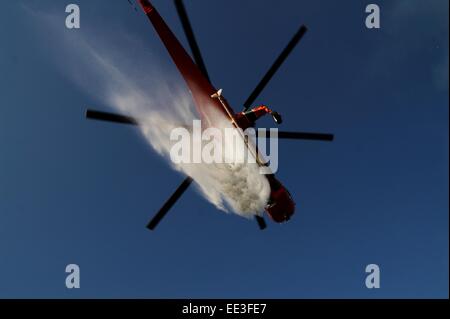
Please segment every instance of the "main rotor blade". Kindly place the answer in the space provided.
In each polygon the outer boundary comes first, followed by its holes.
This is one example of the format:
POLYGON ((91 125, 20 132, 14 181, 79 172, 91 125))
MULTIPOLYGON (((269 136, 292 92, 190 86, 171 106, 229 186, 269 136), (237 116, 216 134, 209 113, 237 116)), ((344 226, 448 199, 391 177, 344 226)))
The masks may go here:
POLYGON ((278 57, 260 82, 245 102, 244 105, 244 111, 248 110, 278 70, 286 59, 296 46, 307 31, 307 26, 302 25, 293 37, 285 48, 278 57))
POLYGON ((278 137, 284 139, 294 139, 309 140, 326 141, 330 142, 334 140, 334 136, 333 134, 323 133, 318 133, 296 132, 289 132, 279 131, 278 133, 278 137))
POLYGON ((186 9, 182 0, 174 0, 175 5, 183 27, 186 36, 193 55, 194 60, 197 65, 204 75, 210 83, 210 79, 203 59, 196 39, 193 31, 192 26, 188 17, 186 9))
MULTIPOLYGON (((283 139, 290 139, 309 140, 326 141, 330 142, 334 140, 334 136, 333 134, 323 133, 319 133, 297 132, 292 132, 278 131, 278 138, 283 139)), ((270 138, 270 131, 268 130, 267 129, 265 138, 270 138)))
POLYGON ((255 214, 255 218, 257 222, 260 229, 263 230, 267 227, 266 223, 263 217, 256 215, 255 214))
POLYGON ((99 111, 92 110, 88 109, 85 114, 86 118, 94 120, 98 120, 111 122, 125 124, 137 125, 138 124, 137 120, 131 117, 112 113, 99 111))
POLYGON ((181 184, 168 200, 165 203, 162 207, 149 223, 148 222, 147 228, 153 231, 162 219, 181 196, 188 188, 192 182, 194 180, 190 177, 187 177, 181 184))

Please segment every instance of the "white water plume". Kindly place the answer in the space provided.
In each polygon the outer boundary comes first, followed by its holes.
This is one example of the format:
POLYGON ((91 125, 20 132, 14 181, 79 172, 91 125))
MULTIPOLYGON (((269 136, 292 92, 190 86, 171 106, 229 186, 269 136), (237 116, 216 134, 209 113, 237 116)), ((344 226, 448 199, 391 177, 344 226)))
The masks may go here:
MULTIPOLYGON (((270 186, 264 175, 260 174, 258 165, 250 163, 214 164, 182 164, 176 165, 170 161, 170 149, 173 144, 170 140, 170 133, 175 127, 192 125, 192 121, 198 118, 191 96, 181 77, 172 70, 162 70, 161 58, 157 58, 149 48, 128 34, 117 34, 120 44, 105 43, 104 37, 99 34, 92 34, 56 32, 53 37, 62 39, 54 44, 60 44, 56 54, 64 57, 61 66, 64 74, 68 76, 86 92, 96 98, 101 104, 109 106, 113 111, 136 118, 143 137, 158 153, 167 158, 172 167, 192 177, 204 197, 222 211, 232 211, 247 218, 262 213, 270 193, 270 186)), ((221 128, 230 127, 230 121, 221 112, 214 119, 214 126, 221 128)), ((53 25, 54 18, 43 15, 49 25, 53 25)), ((230 146, 225 145, 224 157, 227 157, 230 146)), ((172 62, 168 55, 163 55, 168 64, 172 62)), ((153 41, 159 41, 155 33, 153 41)), ((149 26, 149 33, 153 32, 149 26)))

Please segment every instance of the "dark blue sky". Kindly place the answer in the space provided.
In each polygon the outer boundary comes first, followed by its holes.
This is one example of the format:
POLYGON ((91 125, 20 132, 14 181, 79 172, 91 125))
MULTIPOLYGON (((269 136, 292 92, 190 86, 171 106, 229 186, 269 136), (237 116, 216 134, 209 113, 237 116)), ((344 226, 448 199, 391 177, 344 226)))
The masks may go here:
MULTIPOLYGON (((64 42, 55 33, 71 39, 77 32, 91 37, 101 30, 104 42, 135 55, 138 48, 124 47, 126 33, 135 37, 147 48, 138 54, 155 56, 170 68, 171 62, 146 18, 130 9, 126 1, 76 1, 81 7, 81 30, 64 31, 65 7, 70 1, 23 1, 3 1, 0 13, 0 100, 0 297, 192 297, 262 297, 315 298, 448 297, 448 144, 448 1, 373 1, 382 7, 381 30, 367 30, 364 25, 366 1, 313 1, 235 0, 189 1, 186 5, 214 85, 225 89, 227 98, 237 110, 301 23, 306 23, 311 30, 257 101, 271 106, 284 115, 283 130, 335 132, 336 142, 281 141, 280 146, 280 167, 278 175, 298 202, 294 220, 284 225, 271 224, 261 233, 254 222, 219 212, 191 188, 153 234, 144 225, 183 178, 146 144, 135 128, 84 120, 84 109, 89 105, 108 111, 108 107, 75 85, 62 66, 65 56, 54 57, 54 48, 64 42), (68 290, 65 286, 65 265, 76 262, 81 268, 81 290, 68 290), (381 269, 381 289, 371 291, 364 286, 366 264, 377 263, 381 269), (48 32, 30 12, 53 15, 60 32, 48 32)), ((185 39, 171 1, 152 1, 183 43, 185 39)), ((152 72, 152 62, 138 67, 152 72)), ((273 124, 266 119, 260 125, 273 124)))

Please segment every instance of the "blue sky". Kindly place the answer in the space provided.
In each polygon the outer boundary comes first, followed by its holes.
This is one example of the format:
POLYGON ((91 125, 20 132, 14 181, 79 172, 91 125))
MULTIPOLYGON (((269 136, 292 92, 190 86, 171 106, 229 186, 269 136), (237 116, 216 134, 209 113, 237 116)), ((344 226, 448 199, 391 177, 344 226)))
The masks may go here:
MULTIPOLYGON (((283 130, 334 132, 336 142, 280 141, 280 178, 297 201, 297 212, 292 221, 283 225, 270 224, 262 233, 252 221, 219 212, 191 187, 153 234, 144 226, 183 178, 147 145, 135 128, 84 120, 84 110, 88 106, 111 111, 100 99, 73 82, 72 56, 60 48, 80 36, 95 39, 111 48, 108 54, 129 52, 130 60, 124 63, 150 74, 161 67, 171 74, 177 73, 146 17, 133 11, 125 1, 75 1, 81 8, 81 30, 64 30, 66 1, 4 1, 0 13, 0 87, 1 93, 0 148, 0 297, 78 298, 82 297, 195 298, 325 298, 448 297, 448 1, 374 1, 381 6, 381 30, 369 30, 364 27, 366 1, 330 1, 216 0, 207 8, 202 1, 190 1, 186 5, 214 85, 225 89, 227 99, 237 110, 301 23, 308 25, 310 31, 257 101, 269 105, 284 115, 283 130), (65 267, 72 262, 81 267, 81 290, 68 290, 65 286, 65 267), (374 262, 381 267, 381 289, 370 290, 365 287, 365 266, 374 262), (54 31, 42 23, 42 16, 52 16, 54 31), (130 37, 140 45, 128 46, 130 37)), ((187 44, 171 1, 153 0, 154 4, 183 43, 187 44)), ((87 76, 85 85, 100 86, 87 76)), ((273 125, 269 120, 262 120, 260 126, 273 125)), ((89 65, 78 65, 81 75, 89 65)))

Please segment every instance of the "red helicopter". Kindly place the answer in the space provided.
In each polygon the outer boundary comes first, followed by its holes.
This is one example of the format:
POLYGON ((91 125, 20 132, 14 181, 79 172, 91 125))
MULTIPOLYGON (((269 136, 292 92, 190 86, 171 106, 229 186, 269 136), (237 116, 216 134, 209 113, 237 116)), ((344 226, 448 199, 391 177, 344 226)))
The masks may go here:
MULTIPOLYGON (((243 112, 235 113, 222 95, 222 90, 217 90, 211 83, 184 5, 182 0, 175 0, 175 5, 192 51, 193 59, 186 51, 149 0, 138 0, 142 9, 152 24, 186 83, 192 95, 197 110, 202 120, 208 120, 208 109, 215 108, 224 113, 235 127, 243 130, 254 125, 257 119, 267 114, 271 115, 277 124, 281 124, 282 120, 280 114, 263 105, 252 107, 253 103, 307 31, 306 27, 302 25, 245 102, 243 112)), ((288 221, 294 213, 295 204, 289 192, 276 178, 274 174, 267 174, 267 178, 271 189, 270 197, 265 209, 270 218, 278 223, 288 221)), ((153 218, 146 227, 153 231, 164 216, 187 189, 193 180, 190 176, 186 178, 153 218)), ((118 123, 138 125, 138 121, 132 117, 87 109, 86 118, 118 123)), ((279 131, 277 137, 287 139, 300 139, 326 141, 334 140, 334 135, 330 134, 279 131)), ((266 228, 266 223, 263 217, 255 216, 260 229, 266 228)))

